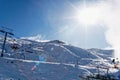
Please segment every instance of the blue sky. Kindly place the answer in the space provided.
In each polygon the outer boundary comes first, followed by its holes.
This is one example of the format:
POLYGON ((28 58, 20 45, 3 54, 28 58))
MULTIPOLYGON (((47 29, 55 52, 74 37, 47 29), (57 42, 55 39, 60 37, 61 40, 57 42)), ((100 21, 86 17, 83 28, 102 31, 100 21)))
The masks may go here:
POLYGON ((2 26, 13 29, 14 30, 13 32, 16 36, 21 37, 30 36, 41 35, 46 39, 59 39, 72 44, 75 45, 79 46, 83 48, 104 48, 109 46, 107 42, 106 43, 105 34, 106 28, 102 28, 106 25, 94 25, 94 26, 90 28, 90 27, 86 29, 85 27, 86 25, 79 24, 77 23, 81 23, 76 21, 72 18, 70 17, 75 17, 75 13, 77 8, 78 10, 79 6, 81 11, 81 7, 84 3, 85 1, 88 5, 92 5, 97 3, 101 0, 0 0, 0 26, 2 26))
POLYGON ((0 22, 1 26, 3 26, 13 29, 15 34, 19 36, 28 36, 40 34, 46 35, 53 34, 53 29, 51 25, 51 23, 49 23, 49 19, 48 18, 53 16, 56 15, 56 17, 59 16, 61 16, 61 12, 63 14, 64 9, 66 9, 65 3, 63 3, 67 1, 61 0, 0 0, 0 22), (54 15, 51 15, 52 14, 54 15))
POLYGON ((48 11, 48 7, 46 5, 50 6, 49 5, 48 2, 47 2, 43 0, 37 1, 39 0, 32 1, 34 0, 1 0, 0 3, 0 24, 3 26, 13 29, 15 34, 18 36, 28 36, 40 34, 45 34, 50 32, 51 27, 46 19, 47 11, 48 11))

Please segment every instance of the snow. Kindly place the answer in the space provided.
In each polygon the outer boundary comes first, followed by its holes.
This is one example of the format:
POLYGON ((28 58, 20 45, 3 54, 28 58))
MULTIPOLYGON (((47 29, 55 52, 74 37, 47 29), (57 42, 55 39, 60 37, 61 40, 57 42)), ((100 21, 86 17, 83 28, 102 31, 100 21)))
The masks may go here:
MULTIPOLYGON (((27 38, 25 39, 16 39, 16 41, 15 42, 20 45, 21 45, 19 49, 17 50, 13 50, 11 47, 12 43, 12 39, 7 41, 4 54, 4 57, 0 57, 0 80, 81 80, 87 76, 93 75, 98 73, 98 69, 100 69, 100 73, 105 74, 106 74, 106 70, 109 69, 109 74, 112 75, 120 76, 120 70, 118 69, 113 68, 114 66, 111 61, 112 57, 113 50, 92 49, 84 49, 67 44, 64 42, 58 40, 46 41, 40 41, 28 40, 27 38), (25 60, 23 57, 20 56, 25 56, 25 60)), ((0 40, 0 44, 2 45, 2 40, 0 40)))

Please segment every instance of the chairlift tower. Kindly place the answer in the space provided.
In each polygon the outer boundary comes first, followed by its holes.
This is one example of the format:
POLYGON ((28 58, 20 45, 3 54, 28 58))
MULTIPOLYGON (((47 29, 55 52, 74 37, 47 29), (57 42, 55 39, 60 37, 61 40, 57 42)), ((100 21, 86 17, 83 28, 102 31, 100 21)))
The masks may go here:
POLYGON ((4 36, 4 40, 2 48, 2 51, 0 57, 3 57, 4 55, 4 53, 5 45, 8 34, 10 35, 14 35, 11 31, 11 29, 3 27, 2 28, 1 30, 0 28, 0 32, 4 33, 5 35, 4 36), (3 29, 8 29, 6 30, 3 29), (7 32, 7 30, 8 30, 8 31, 7 32))

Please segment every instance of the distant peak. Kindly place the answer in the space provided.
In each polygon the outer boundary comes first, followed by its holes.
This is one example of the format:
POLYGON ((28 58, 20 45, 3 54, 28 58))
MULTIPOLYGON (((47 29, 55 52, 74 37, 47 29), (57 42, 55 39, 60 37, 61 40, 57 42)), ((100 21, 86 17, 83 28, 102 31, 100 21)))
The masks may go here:
POLYGON ((61 44, 65 44, 65 42, 58 40, 52 40, 48 42, 51 42, 49 43, 61 44))

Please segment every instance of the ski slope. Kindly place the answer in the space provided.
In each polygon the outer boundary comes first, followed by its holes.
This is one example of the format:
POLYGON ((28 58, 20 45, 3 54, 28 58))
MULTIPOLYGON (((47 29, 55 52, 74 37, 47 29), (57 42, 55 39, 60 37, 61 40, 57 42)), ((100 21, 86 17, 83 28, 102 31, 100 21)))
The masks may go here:
MULTIPOLYGON (((100 73, 105 74, 106 74, 106 70, 109 69, 109 73, 115 75, 116 77, 120 76, 119 72, 120 73, 119 69, 117 69, 113 68, 113 64, 111 62, 112 55, 113 51, 111 50, 90 49, 86 50, 86 49, 79 48, 65 43, 58 40, 48 41, 39 41, 39 42, 31 40, 23 39, 17 39, 16 42, 19 46, 20 45, 19 49, 14 51, 15 50, 11 49, 11 44, 12 44, 11 40, 8 40, 6 46, 5 50, 4 57, 0 57, 0 80, 82 80, 79 76, 85 77, 88 75, 92 75, 98 73, 98 68, 101 70, 100 73), (20 57, 24 54, 25 58, 20 57)), ((2 45, 2 40, 0 44, 2 45)))

